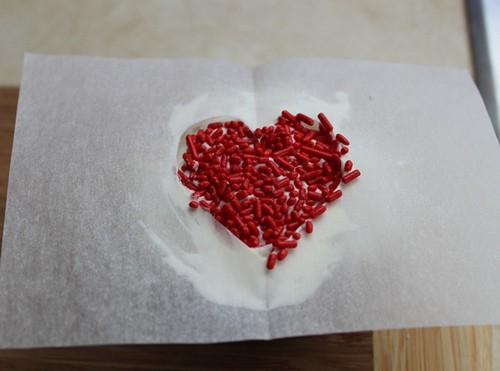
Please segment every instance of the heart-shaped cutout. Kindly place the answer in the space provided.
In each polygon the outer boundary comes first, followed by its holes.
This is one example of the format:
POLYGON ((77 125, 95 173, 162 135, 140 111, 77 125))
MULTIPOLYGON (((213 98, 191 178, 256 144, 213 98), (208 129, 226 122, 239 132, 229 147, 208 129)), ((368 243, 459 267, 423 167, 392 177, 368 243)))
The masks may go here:
POLYGON ((340 133, 334 134, 333 126, 324 114, 320 113, 317 121, 301 113, 294 115, 284 110, 273 125, 252 130, 241 121, 236 120, 211 122, 196 132, 186 135, 186 149, 182 154, 183 163, 177 174, 183 185, 192 191, 190 207, 196 210, 199 206, 210 213, 233 234, 252 249, 272 244, 267 261, 267 269, 273 269, 276 263, 285 259, 289 250, 297 247, 303 229, 307 233, 313 233, 313 221, 326 211, 328 206, 342 195, 341 184, 346 184, 360 176, 360 170, 352 170, 353 162, 341 160, 349 151, 349 140, 340 133))

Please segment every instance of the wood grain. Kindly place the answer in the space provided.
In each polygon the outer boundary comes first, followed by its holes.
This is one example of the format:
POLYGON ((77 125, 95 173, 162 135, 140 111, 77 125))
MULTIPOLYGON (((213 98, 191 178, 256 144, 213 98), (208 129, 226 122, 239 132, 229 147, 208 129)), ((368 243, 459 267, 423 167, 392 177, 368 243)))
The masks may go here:
POLYGON ((9 88, 0 88, 0 253, 3 236, 3 226, 8 182, 8 178, 12 148, 15 122, 19 89, 14 87, 9 88))
POLYGON ((492 326, 463 326, 459 327, 426 328, 380 331, 376 331, 373 338, 374 346, 374 363, 376 371, 389 370, 406 370, 410 371, 425 370, 454 370, 458 371, 475 370, 489 371, 493 370, 492 355, 492 326))
POLYGON ((251 341, 202 345, 149 345, 103 346, 39 349, 27 350, 0 350, 0 370, 44 369, 57 370, 112 370, 119 369, 150 370, 187 370, 192 369, 211 370, 232 369, 321 370, 373 370, 371 332, 357 334, 317 336, 266 341, 251 341))
MULTIPOLYGON (((303 337, 268 341, 253 341, 204 345, 148 345, 102 346, 18 350, 0 350, 0 370, 36 370, 40 369, 61 370, 108 370, 129 369, 140 370, 235 369, 340 370, 459 370, 500 370, 500 326, 469 326, 465 327, 454 327, 380 331, 370 332, 303 337)), ((12 148, 16 108, 19 90, 15 88, 0 88, 0 233, 3 229, 3 225, 9 167, 12 148)))

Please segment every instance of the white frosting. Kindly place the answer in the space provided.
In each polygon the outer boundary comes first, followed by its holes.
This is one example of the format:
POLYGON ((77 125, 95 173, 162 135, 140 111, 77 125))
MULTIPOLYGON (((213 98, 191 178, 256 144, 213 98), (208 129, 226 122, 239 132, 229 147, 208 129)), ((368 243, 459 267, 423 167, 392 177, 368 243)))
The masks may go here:
POLYGON ((301 93, 268 91, 259 93, 259 118, 267 121, 257 124, 254 112, 256 105, 252 95, 244 93, 236 94, 228 100, 203 94, 185 105, 176 106, 168 124, 169 128, 178 140, 178 146, 172 146, 167 161, 167 168, 170 172, 161 177, 166 204, 184 228, 179 234, 185 234, 189 242, 189 250, 172 243, 145 221, 140 221, 149 237, 164 253, 165 262, 180 275, 186 278, 203 297, 218 304, 261 310, 300 303, 312 295, 330 274, 341 255, 334 243, 337 234, 356 229, 338 202, 329 206, 329 210, 314 222, 314 234, 308 235, 304 232, 297 248, 289 250, 288 257, 271 271, 265 268, 269 247, 249 248, 221 225, 207 212, 201 209, 193 210, 188 207, 191 191, 182 185, 175 174, 182 161, 182 154, 185 150, 185 135, 214 121, 226 121, 231 118, 239 118, 252 128, 273 124, 282 110, 286 109, 293 113, 303 112, 313 117, 323 111, 333 121, 336 128, 348 118, 349 102, 347 94, 337 93, 337 102, 332 104, 301 93))

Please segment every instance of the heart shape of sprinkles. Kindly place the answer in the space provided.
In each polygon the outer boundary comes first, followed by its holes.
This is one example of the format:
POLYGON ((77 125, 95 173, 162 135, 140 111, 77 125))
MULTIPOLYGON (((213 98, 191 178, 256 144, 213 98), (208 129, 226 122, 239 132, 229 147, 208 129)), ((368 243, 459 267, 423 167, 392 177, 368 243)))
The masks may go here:
POLYGON ((289 249, 297 248, 302 232, 313 233, 313 221, 327 210, 327 206, 343 195, 339 185, 350 183, 361 174, 359 170, 353 170, 352 160, 341 160, 349 151, 349 140, 340 133, 334 134, 334 127, 323 113, 318 114, 318 121, 301 113, 294 115, 285 110, 273 125, 252 130, 241 121, 213 122, 206 127, 186 136, 187 149, 182 156, 184 163, 178 171, 179 179, 184 186, 193 191, 189 205, 193 209, 200 207, 209 212, 233 234, 249 247, 256 248, 271 244, 266 266, 272 270, 277 262, 286 259, 289 249))

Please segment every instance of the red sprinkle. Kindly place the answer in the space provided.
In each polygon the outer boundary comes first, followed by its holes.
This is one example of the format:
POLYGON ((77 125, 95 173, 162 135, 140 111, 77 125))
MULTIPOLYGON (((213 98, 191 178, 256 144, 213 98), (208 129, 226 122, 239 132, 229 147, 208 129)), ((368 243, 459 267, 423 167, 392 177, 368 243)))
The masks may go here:
POLYGON ((336 136, 336 140, 341 143, 345 145, 349 145, 350 143, 348 139, 344 136, 342 134, 338 133, 336 136))
POLYGON ((349 140, 339 133, 333 136, 333 126, 323 113, 318 114, 319 123, 301 113, 294 115, 284 110, 274 125, 252 130, 240 121, 216 122, 209 124, 206 129, 200 129, 194 134, 186 135, 187 151, 182 154, 183 163, 177 173, 181 183, 192 191, 189 208, 201 208, 213 214, 214 218, 250 248, 273 244, 266 263, 268 269, 273 269, 277 261, 283 261, 289 253, 288 249, 297 247, 302 234, 296 231, 305 224, 305 233, 313 233, 313 220, 325 212, 329 204, 342 196, 342 190, 338 189, 340 182, 349 183, 360 175, 360 170, 353 170, 352 160, 343 161, 342 157, 348 152, 349 140))
POLYGON ((207 210, 211 210, 211 206, 206 200, 202 200, 200 203, 201 207, 207 210))
POLYGON ((313 219, 317 218, 319 216, 325 212, 326 210, 326 206, 322 205, 319 205, 311 211, 310 217, 313 219))
POLYGON ((273 153, 273 156, 278 157, 283 156, 292 152, 293 152, 294 149, 293 146, 289 146, 285 148, 273 153))
POLYGON ((332 132, 333 130, 333 126, 328 119, 324 114, 325 113, 321 113, 317 115, 320 122, 324 128, 327 132, 332 132))
POLYGON ((273 253, 272 253, 268 256, 267 265, 267 269, 272 270, 275 266, 277 258, 277 255, 273 253))
POLYGON ((354 163, 350 160, 347 160, 344 165, 344 171, 348 172, 352 170, 353 164, 354 163))
POLYGON ((300 113, 299 112, 296 116, 297 119, 302 122, 310 126, 311 126, 314 124, 314 120, 308 116, 304 114, 300 113))
POLYGON ((307 221, 305 227, 305 228, 306 233, 310 233, 309 234, 313 232, 313 225, 311 221, 307 221))
POLYGON ((341 197, 342 195, 342 190, 338 189, 330 194, 325 198, 327 202, 332 202, 341 197))
POLYGON ((349 173, 342 178, 342 182, 346 184, 350 182, 355 179, 361 175, 360 171, 356 169, 356 170, 353 171, 349 173))
POLYGON ((288 250, 287 249, 283 249, 279 251, 277 255, 277 259, 280 261, 284 260, 288 254, 288 250))
POLYGON ((198 152, 196 148, 196 142, 195 144, 196 139, 195 135, 190 134, 192 135, 187 135, 186 138, 187 145, 190 151, 192 156, 196 159, 198 158, 198 152))
POLYGON ((286 119, 293 122, 297 122, 295 121, 297 120, 295 116, 286 110, 283 110, 282 112, 282 116, 286 119))
POLYGON ((279 249, 290 248, 296 248, 298 244, 296 240, 281 240, 276 243, 276 247, 281 248, 279 249))
POLYGON ((333 154, 325 151, 323 150, 318 150, 318 149, 306 146, 303 146, 302 149, 303 152, 305 152, 310 155, 315 156, 326 159, 331 159, 333 156, 333 154))
POLYGON ((287 170, 293 170, 294 168, 293 164, 292 164, 288 162, 283 158, 281 157, 279 157, 274 159, 276 163, 277 163, 287 170))

